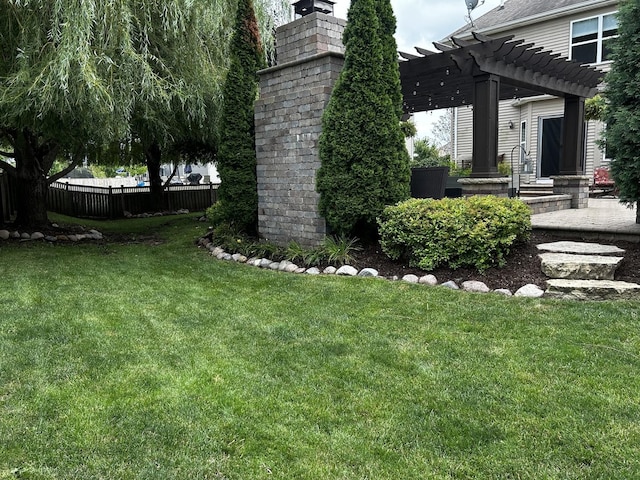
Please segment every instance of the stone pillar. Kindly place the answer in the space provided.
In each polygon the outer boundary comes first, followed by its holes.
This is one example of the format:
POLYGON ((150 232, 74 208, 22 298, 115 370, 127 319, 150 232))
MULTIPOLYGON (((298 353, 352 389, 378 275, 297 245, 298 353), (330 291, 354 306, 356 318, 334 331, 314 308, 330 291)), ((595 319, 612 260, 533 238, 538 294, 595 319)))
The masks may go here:
POLYGON ((585 98, 574 96, 566 96, 564 102, 563 143, 562 155, 560 161, 560 165, 559 172, 561 176, 570 175, 581 175, 585 172, 583 163, 584 155, 584 114, 585 98))
POLYGON ((500 78, 494 75, 482 75, 474 77, 473 125, 472 177, 495 177, 499 175, 497 167, 498 145, 498 118, 500 83, 500 78))
POLYGON ((326 234, 326 225, 318 210, 319 195, 316 191, 316 172, 320 166, 318 146, 322 115, 344 63, 344 48, 341 38, 347 21, 321 13, 312 13, 281 27, 276 31, 278 64, 260 72, 260 96, 255 108, 258 198, 258 227, 260 236, 283 246, 292 240, 309 247, 320 245, 326 234))
POLYGON ((508 197, 508 187, 510 179, 506 177, 482 178, 464 177, 457 180, 462 186, 462 193, 463 197, 478 195, 482 196, 491 195, 499 197, 508 197))
POLYGON ((588 208, 589 194, 589 177, 581 175, 562 175, 551 177, 554 183, 553 188, 554 194, 568 194, 572 196, 571 204, 571 208, 577 209, 582 208, 588 208))

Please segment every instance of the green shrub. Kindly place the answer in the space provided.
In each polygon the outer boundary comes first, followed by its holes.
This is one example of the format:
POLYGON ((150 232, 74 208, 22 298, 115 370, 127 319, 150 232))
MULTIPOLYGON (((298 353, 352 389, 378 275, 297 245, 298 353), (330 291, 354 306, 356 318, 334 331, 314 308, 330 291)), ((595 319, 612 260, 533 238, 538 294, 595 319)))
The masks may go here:
POLYGON ((385 254, 395 260, 401 259, 408 262, 410 266, 431 270, 441 265, 447 265, 452 268, 471 266, 483 271, 492 266, 503 266, 513 243, 528 240, 531 228, 529 207, 517 199, 509 199, 487 196, 436 200, 430 199, 412 199, 386 208, 379 220, 380 243, 385 254))

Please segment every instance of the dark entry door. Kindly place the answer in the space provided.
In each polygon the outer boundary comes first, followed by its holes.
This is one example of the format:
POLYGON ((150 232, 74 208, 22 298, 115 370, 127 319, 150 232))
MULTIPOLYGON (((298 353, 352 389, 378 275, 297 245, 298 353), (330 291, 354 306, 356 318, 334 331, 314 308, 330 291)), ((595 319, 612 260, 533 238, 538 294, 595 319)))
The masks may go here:
POLYGON ((560 170, 560 162, 562 151, 562 143, 563 117, 555 118, 543 118, 541 132, 541 157, 540 172, 539 176, 545 178, 559 174, 560 170))

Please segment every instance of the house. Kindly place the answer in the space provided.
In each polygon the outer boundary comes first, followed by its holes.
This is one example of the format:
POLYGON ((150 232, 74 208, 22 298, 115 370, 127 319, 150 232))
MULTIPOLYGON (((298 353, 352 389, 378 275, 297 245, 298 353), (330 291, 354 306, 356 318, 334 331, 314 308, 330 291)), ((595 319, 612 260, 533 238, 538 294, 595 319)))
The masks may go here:
MULTIPOLYGON (((561 56, 606 72, 610 67, 611 42, 617 35, 617 0, 507 0, 498 7, 451 34, 449 39, 473 40, 472 31, 495 38, 509 35, 561 56)), ((515 95, 512 99, 500 101, 498 117, 498 152, 508 163, 513 161, 514 169, 520 173, 520 183, 549 183, 552 176, 558 175, 562 148, 564 103, 562 99, 549 95, 539 95, 522 99, 515 95)), ((473 107, 468 105, 453 108, 452 149, 453 158, 460 164, 468 161, 472 158, 473 131, 472 127, 473 107)), ((606 148, 601 148, 597 142, 601 135, 603 126, 601 122, 590 121, 585 124, 583 170, 585 175, 592 177, 595 169, 608 164, 606 148)))

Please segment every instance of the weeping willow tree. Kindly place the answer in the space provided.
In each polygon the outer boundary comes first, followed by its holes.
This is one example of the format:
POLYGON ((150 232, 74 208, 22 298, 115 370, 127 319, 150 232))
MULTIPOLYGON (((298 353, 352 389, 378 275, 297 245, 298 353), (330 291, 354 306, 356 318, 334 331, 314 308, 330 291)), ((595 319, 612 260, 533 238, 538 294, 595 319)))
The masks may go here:
MULTIPOLYGON (((180 145, 210 144, 214 142, 222 98, 221 87, 228 66, 227 51, 237 0, 180 0, 160 2, 152 0, 60 0, 53 2, 46 0, 4 0, 0 5, 0 145, 1 167, 15 179, 17 193, 17 223, 28 226, 42 226, 47 223, 46 198, 48 185, 63 176, 87 157, 92 158, 108 144, 136 142, 154 169, 162 151, 180 145), (54 176, 49 174, 55 159, 66 161, 66 167, 54 176)), ((279 5, 279 1, 265 1, 263 5, 279 5)))

